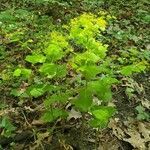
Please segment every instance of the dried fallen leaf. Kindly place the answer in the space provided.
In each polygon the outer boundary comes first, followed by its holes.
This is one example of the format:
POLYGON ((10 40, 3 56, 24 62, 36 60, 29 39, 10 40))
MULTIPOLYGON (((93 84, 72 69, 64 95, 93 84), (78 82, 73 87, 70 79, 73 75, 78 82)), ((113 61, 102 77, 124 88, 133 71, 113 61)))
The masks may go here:
POLYGON ((71 146, 64 141, 66 140, 60 140, 59 138, 60 148, 60 149, 67 150, 73 150, 72 146, 71 146))
POLYGON ((150 101, 146 99, 143 99, 141 102, 144 107, 148 109, 150 109, 150 101))
POLYGON ((6 108, 8 109, 0 110, 0 116, 1 116, 13 113, 15 114, 17 112, 15 108, 6 108))
POLYGON ((44 123, 44 121, 40 120, 33 120, 31 124, 37 126, 35 125, 39 126, 37 125, 43 125, 44 123))
POLYGON ((148 150, 150 149, 149 145, 150 147, 150 123, 134 122, 129 121, 123 124, 124 125, 119 124, 119 122, 114 121, 116 120, 111 120, 109 126, 109 128, 112 128, 113 132, 114 135, 119 139, 130 143, 133 147, 138 149, 139 150, 148 150))
POLYGON ((140 133, 133 129, 129 129, 124 132, 131 137, 127 138, 123 138, 123 141, 129 142, 134 148, 138 148, 140 150, 146 150, 145 143, 148 141, 144 141, 146 140, 142 138, 140 134, 140 133))
POLYGON ((146 123, 145 121, 145 123, 139 122, 138 127, 139 131, 142 135, 144 137, 145 141, 149 141, 150 143, 150 123, 146 123))
POLYGON ((67 119, 68 121, 73 118, 76 119, 81 118, 82 117, 81 113, 72 108, 70 112, 69 111, 69 115, 67 119))
POLYGON ((115 138, 110 141, 101 142, 99 145, 98 150, 119 150, 120 146, 119 140, 118 140, 115 138))
POLYGON ((37 139, 34 143, 34 146, 30 147, 30 150, 36 150, 36 149, 41 147, 42 148, 43 148, 43 144, 42 143, 44 139, 49 137, 49 135, 50 137, 49 132, 44 132, 46 133, 38 133, 37 135, 37 139))

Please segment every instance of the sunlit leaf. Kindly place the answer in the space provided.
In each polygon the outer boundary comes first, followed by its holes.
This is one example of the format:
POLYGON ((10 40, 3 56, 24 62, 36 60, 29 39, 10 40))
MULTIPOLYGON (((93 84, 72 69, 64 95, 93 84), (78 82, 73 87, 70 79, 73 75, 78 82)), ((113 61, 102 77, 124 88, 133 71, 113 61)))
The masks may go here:
POLYGON ((50 78, 52 78, 56 75, 57 71, 57 65, 56 65, 52 63, 45 63, 40 67, 39 71, 43 74, 46 75, 50 78))
POLYGON ((21 68, 20 70, 19 68, 15 70, 13 74, 13 76, 19 77, 21 74, 21 68))
POLYGON ((32 54, 34 55, 29 55, 24 59, 27 61, 34 64, 39 63, 44 63, 46 59, 46 57, 41 54, 32 54))

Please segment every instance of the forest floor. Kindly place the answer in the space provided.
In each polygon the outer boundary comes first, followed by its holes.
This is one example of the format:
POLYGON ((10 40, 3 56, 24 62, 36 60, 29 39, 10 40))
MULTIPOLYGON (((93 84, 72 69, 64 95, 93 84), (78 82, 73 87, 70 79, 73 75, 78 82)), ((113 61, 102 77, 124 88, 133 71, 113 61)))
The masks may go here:
POLYGON ((107 128, 103 129, 93 129, 88 126, 81 125, 81 116, 75 112, 70 120, 64 123, 59 120, 55 123, 45 124, 38 120, 43 108, 42 98, 38 100, 24 100, 10 94, 13 88, 20 86, 23 90, 27 85, 23 82, 13 77, 12 73, 18 64, 24 65, 25 63, 24 59, 26 55, 35 50, 39 50, 43 48, 43 43, 49 39, 49 33, 55 29, 61 30, 61 26, 65 24, 71 19, 85 12, 90 12, 96 14, 100 11, 105 11, 116 18, 110 25, 104 34, 105 36, 103 42, 109 45, 109 55, 117 54, 117 50, 125 50, 132 47, 145 52, 145 56, 148 62, 150 62, 150 44, 149 40, 150 34, 149 26, 150 22, 149 6, 150 4, 148 0, 143 0, 139 1, 135 0, 128 1, 111 0, 108 3, 103 0, 97 4, 93 3, 74 2, 67 5, 61 5, 57 4, 48 6, 43 4, 37 4, 26 2, 21 2, 1 0, 0 7, 0 149, 5 150, 23 150, 27 149, 36 150, 115 150, 150 150, 150 144, 150 72, 148 70, 139 74, 135 74, 132 78, 122 78, 123 84, 113 87, 113 99, 110 105, 116 106, 117 112, 115 116, 110 120, 107 128))

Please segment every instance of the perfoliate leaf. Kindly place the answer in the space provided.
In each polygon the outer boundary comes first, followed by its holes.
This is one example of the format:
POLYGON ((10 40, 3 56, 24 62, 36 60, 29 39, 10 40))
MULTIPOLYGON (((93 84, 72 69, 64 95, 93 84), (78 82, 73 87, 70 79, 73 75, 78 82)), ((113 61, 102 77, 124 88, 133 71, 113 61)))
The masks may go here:
POLYGON ((107 23, 104 19, 103 17, 99 17, 97 20, 97 23, 102 31, 104 31, 106 27, 107 23))
POLYGON ((46 61, 46 57, 41 54, 32 54, 34 55, 29 55, 24 59, 27 61, 33 64, 40 63, 44 63, 46 61))
POLYGON ((78 44, 83 44, 83 46, 86 42, 87 38, 91 37, 89 38, 96 36, 94 35, 100 32, 99 29, 104 30, 105 30, 106 24, 107 24, 105 20, 101 17, 96 17, 95 15, 89 14, 84 13, 84 14, 74 19, 72 19, 70 24, 71 26, 70 33, 70 37, 74 39, 75 39, 78 44))

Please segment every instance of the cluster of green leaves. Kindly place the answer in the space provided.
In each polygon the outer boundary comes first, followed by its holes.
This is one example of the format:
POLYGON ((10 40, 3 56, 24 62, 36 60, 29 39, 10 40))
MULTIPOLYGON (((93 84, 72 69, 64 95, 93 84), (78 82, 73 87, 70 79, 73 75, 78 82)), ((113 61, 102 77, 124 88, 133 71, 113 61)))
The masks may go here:
POLYGON ((26 82, 28 82, 28 86, 23 89, 14 90, 11 92, 14 96, 25 97, 37 98, 42 96, 47 99, 44 100, 45 112, 41 119, 47 122, 52 122, 60 118, 65 118, 69 112, 65 108, 66 103, 71 103, 72 107, 84 114, 87 113, 91 116, 90 125, 93 127, 98 127, 102 128, 106 126, 108 122, 110 117, 113 116, 116 111, 115 107, 107 106, 108 102, 112 99, 112 93, 111 88, 113 84, 120 83, 116 78, 118 74, 125 76, 129 76, 136 72, 138 73, 146 69, 146 65, 142 63, 138 62, 128 65, 125 63, 115 64, 115 62, 121 60, 115 57, 111 57, 107 56, 108 45, 103 44, 97 37, 102 36, 102 32, 106 30, 107 24, 107 20, 113 18, 110 16, 104 16, 100 14, 98 16, 91 14, 87 14, 85 13, 80 16, 76 18, 71 20, 68 26, 63 26, 64 32, 61 33, 54 30, 51 34, 50 41, 47 47, 41 52, 38 51, 26 56, 25 61, 32 64, 30 69, 20 67, 15 70, 13 74, 15 78, 21 77, 26 78, 26 82), (39 76, 40 80, 36 80, 39 76), (97 101, 93 101, 96 97, 97 101))
POLYGON ((26 31, 25 24, 24 24, 21 22, 31 23, 30 21, 34 20, 33 19, 31 15, 32 15, 31 13, 26 10, 22 9, 19 9, 14 12, 14 10, 12 9, 4 11, 2 11, 0 12, 0 16, 1 24, 0 22, 1 29, 1 33, 5 38, 6 36, 6 40, 4 40, 4 43, 10 43, 17 42, 23 40, 23 36, 26 31), (17 22, 20 21, 20 23, 17 22))
POLYGON ((5 10, 0 12, 0 18, 1 22, 0 23, 2 39, 3 45, 5 49, 5 46, 8 50, 9 48, 7 45, 15 43, 17 48, 13 47, 15 51, 27 49, 29 51, 32 46, 33 40, 31 39, 37 40, 38 38, 42 39, 42 34, 45 34, 43 29, 50 29, 50 25, 52 28, 53 26, 50 20, 51 19, 46 16, 41 16, 41 17, 34 13, 34 11, 29 11, 28 9, 24 8, 15 9, 11 8, 13 9, 5 10), (38 30, 42 30, 44 32, 39 32, 38 30), (31 36, 31 31, 32 33, 32 35, 31 36), (32 32, 33 31, 34 29, 34 32, 32 32), (49 18, 49 22, 48 20, 49 18))
POLYGON ((10 121, 5 115, 4 117, 0 118, 0 128, 2 129, 1 134, 3 136, 10 137, 15 129, 16 129, 10 121))
MULTIPOLYGON (((118 83, 117 79, 122 77, 127 79, 129 85, 129 80, 128 75, 131 79, 133 75, 142 72, 148 67, 150 68, 149 62, 150 58, 149 31, 148 24, 150 23, 149 6, 149 0, 140 1, 134 0, 127 1, 123 0, 72 0, 1 0, 0 15, 0 32, 1 36, 0 45, 0 59, 1 63, 0 72, 0 92, 1 102, 0 106, 9 102, 8 109, 11 104, 23 103, 27 101, 33 100, 33 103, 42 103, 44 100, 45 112, 41 118, 46 122, 53 122, 59 118, 63 119, 67 117, 70 112, 67 110, 68 104, 75 109, 82 112, 84 117, 85 112, 91 116, 89 123, 92 127, 105 127, 109 119, 115 112, 115 108, 106 106, 112 98, 111 85, 118 83), (93 12, 97 14, 101 10, 105 10, 116 16, 117 20, 104 20, 111 17, 104 13, 100 17, 84 15, 72 20, 68 26, 62 32, 62 28, 58 26, 73 17, 78 15, 83 12, 93 12), (99 17, 103 22, 100 26, 97 26, 99 17), (48 34, 55 29, 59 31, 48 34), (53 26, 52 22, 56 22, 57 26, 53 26), (106 24, 110 25, 106 29, 106 24), (92 17, 93 23, 90 22, 92 17), (25 61, 22 59, 26 56, 25 61), (44 45, 48 45, 46 49, 44 45), (31 52, 32 54, 25 56, 31 52), (33 52, 36 48, 38 50, 33 52), (107 45, 102 43, 107 43, 107 45)), ((0 134, 7 137, 11 136, 15 129, 12 123, 16 122, 4 116, 0 118, 0 134)), ((150 117, 148 111, 142 105, 136 107, 138 121, 139 120, 149 121, 150 117)), ((129 99, 133 98, 138 90, 128 86, 125 92, 129 99)), ((121 97, 117 98, 120 102, 121 97)), ((3 149, 0 145, 0 149, 3 149)))
MULTIPOLYGON (((42 49, 43 45, 43 43, 45 43, 45 38, 50 38, 45 36, 45 34, 53 28, 53 25, 50 17, 44 15, 42 16, 39 15, 33 11, 30 10, 30 11, 26 8, 20 8, 20 6, 18 10, 18 8, 13 8, 1 11, 0 14, 0 26, 1 30, 0 53, 1 68, 0 79, 0 86, 2 91, 4 90, 6 86, 12 86, 13 88, 18 87, 18 85, 24 79, 28 79, 31 74, 31 70, 30 69, 26 69, 22 61, 23 60, 22 56, 27 55, 31 50, 32 49, 38 49, 38 50, 42 49), (10 73, 11 71, 9 70, 14 70, 15 67, 17 69, 15 73, 14 74, 10 73), (17 76, 20 76, 21 78, 16 81, 17 76), (17 68, 17 64, 22 64, 20 65, 17 68), (11 78, 13 74, 14 78, 11 78), (43 39, 44 42, 42 42, 43 39)), ((9 96, 9 94, 6 95, 9 96)))
POLYGON ((150 120, 150 116, 149 112, 146 112, 145 108, 142 106, 140 105, 136 107, 136 111, 138 112, 137 117, 138 120, 144 120, 149 121, 150 120))
POLYGON ((84 0, 82 1, 83 7, 84 5, 86 9, 89 10, 95 10, 99 7, 101 7, 105 5, 106 6, 107 6, 109 2, 106 2, 106 0, 93 0, 95 1, 91 0, 84 0))
MULTIPOLYGON (((50 5, 55 4, 63 5, 67 4, 67 2, 63 0, 36 0, 35 3, 40 4, 52 4, 50 5)), ((34 2, 31 0, 26 0, 29 2, 34 2)))

